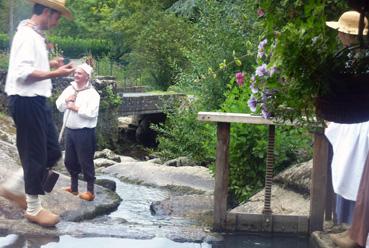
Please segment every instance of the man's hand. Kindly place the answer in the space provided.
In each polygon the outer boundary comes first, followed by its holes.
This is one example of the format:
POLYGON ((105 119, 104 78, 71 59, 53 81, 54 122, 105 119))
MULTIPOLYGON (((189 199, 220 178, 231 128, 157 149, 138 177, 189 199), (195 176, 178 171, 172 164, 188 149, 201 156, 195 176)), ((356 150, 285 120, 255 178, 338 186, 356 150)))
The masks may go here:
POLYGON ((61 66, 55 70, 53 71, 42 71, 36 70, 34 71, 27 77, 26 81, 27 83, 31 83, 47 79, 69 76, 71 74, 75 71, 75 67, 73 63, 69 63, 69 64, 61 66))
POLYGON ((55 58, 51 60, 50 60, 49 64, 50 62, 50 67, 56 69, 64 65, 64 58, 62 57, 57 57, 55 58))
POLYGON ((67 104, 69 102, 74 102, 76 100, 76 96, 77 95, 73 94, 71 95, 67 97, 66 98, 65 100, 67 104))
POLYGON ((53 71, 56 75, 56 77, 59 77, 68 76, 74 72, 76 68, 75 67, 73 64, 74 63, 70 63, 66 65, 63 65, 58 68, 54 71, 53 71))
POLYGON ((78 112, 79 108, 80 107, 76 106, 74 101, 70 101, 68 102, 67 103, 66 108, 76 112, 78 112))

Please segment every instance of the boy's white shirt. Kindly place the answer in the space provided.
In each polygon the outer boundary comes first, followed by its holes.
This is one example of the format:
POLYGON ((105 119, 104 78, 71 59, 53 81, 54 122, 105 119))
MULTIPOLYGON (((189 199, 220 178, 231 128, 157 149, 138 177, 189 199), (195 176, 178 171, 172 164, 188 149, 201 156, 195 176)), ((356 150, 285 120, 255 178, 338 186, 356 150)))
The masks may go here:
POLYGON ((74 94, 77 87, 76 83, 73 81, 61 94, 56 101, 56 106, 60 112, 64 112, 63 122, 67 121, 66 122, 66 127, 72 129, 91 128, 95 128, 97 124, 98 115, 100 100, 100 96, 96 90, 92 87, 82 91, 78 92, 75 102, 75 105, 79 107, 78 112, 66 109, 66 98, 74 94))
POLYGON ((35 70, 46 71, 50 71, 47 47, 44 38, 30 27, 26 26, 28 20, 23 20, 18 26, 18 28, 13 40, 11 48, 8 73, 5 88, 6 95, 17 95, 29 97, 40 96, 51 97, 52 83, 50 79, 43 80, 35 82, 28 82, 27 79, 30 74, 35 70))

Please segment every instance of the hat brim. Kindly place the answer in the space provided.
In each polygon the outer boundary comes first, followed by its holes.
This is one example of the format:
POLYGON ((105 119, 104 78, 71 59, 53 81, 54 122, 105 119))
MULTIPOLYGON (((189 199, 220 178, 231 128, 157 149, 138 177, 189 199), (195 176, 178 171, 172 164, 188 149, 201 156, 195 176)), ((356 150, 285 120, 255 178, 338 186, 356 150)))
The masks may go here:
MULTIPOLYGON (((351 28, 343 27, 339 25, 339 22, 331 21, 327 22, 326 23, 327 26, 336 30, 340 32, 347 33, 345 34, 358 35, 359 33, 359 29, 357 28, 351 28)), ((368 29, 364 29, 363 32, 364 35, 367 35, 368 33, 368 29)))
POLYGON ((47 0, 27 0, 30 2, 34 4, 37 3, 55 10, 61 13, 61 15, 65 17, 65 18, 69 20, 73 20, 73 16, 70 10, 63 6, 54 2, 47 0))

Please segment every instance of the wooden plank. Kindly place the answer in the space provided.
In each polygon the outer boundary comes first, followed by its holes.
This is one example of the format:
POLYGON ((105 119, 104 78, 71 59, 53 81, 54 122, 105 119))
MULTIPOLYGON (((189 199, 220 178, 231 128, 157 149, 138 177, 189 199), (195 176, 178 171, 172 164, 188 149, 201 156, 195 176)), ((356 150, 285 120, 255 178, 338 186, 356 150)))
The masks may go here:
POLYGON ((265 223, 264 223, 267 218, 262 214, 251 214, 233 213, 229 213, 226 219, 230 221, 227 226, 227 231, 237 231, 260 232, 271 232, 294 233, 307 234, 309 230, 309 216, 282 215, 267 215, 271 217, 269 224, 271 228, 265 229, 265 223), (233 227, 232 224, 236 224, 236 227, 233 227))
POLYGON ((200 121, 213 122, 238 123, 254 124, 275 125, 295 125, 294 123, 290 122, 285 122, 275 121, 268 119, 266 119, 261 116, 252 115, 248 114, 236 113, 211 112, 210 112, 199 112, 198 114, 198 118, 196 118, 200 121))
POLYGON ((230 134, 230 123, 217 123, 217 137, 216 160, 215 185, 214 196, 214 231, 221 231, 226 228, 227 206, 228 192, 229 170, 228 152, 229 148, 230 134))
POLYGON ((236 123, 260 124, 270 125, 274 123, 273 122, 260 116, 254 116, 249 114, 233 113, 211 112, 199 112, 198 115, 198 120, 202 121, 215 122, 236 123))
POLYGON ((324 134, 316 132, 314 135, 314 150, 313 163, 312 180, 310 204, 310 226, 309 230, 311 233, 315 231, 322 230, 323 226, 325 206, 327 191, 327 177, 328 155, 328 143, 324 135, 324 134))

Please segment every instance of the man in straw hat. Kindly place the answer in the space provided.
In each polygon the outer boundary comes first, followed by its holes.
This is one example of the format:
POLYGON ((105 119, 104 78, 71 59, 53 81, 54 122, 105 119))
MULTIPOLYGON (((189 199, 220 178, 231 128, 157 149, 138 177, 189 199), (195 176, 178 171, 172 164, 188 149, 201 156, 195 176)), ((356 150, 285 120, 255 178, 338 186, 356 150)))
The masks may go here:
POLYGON ((94 192, 95 172, 93 159, 96 147, 95 127, 97 123, 99 106, 100 100, 100 96, 91 84, 91 77, 93 70, 91 66, 86 63, 77 66, 74 76, 74 80, 61 94, 56 101, 56 105, 59 111, 64 112, 64 116, 63 123, 66 128, 65 137, 65 165, 71 176, 71 185, 64 190, 78 196, 82 199, 88 201, 94 200, 95 196, 94 192), (82 171, 84 178, 87 183, 87 191, 80 194, 78 192, 78 176, 82 171))
POLYGON ((9 107, 16 126, 17 134, 17 147, 23 169, 23 173, 14 173, 11 184, 6 182, 0 189, 0 195, 14 201, 26 210, 25 215, 26 219, 42 226, 55 226, 59 221, 59 216, 47 210, 42 208, 39 195, 45 195, 43 184, 46 173, 61 157, 61 152, 57 137, 57 132, 51 116, 51 111, 47 103, 47 98, 51 96, 52 85, 51 78, 66 76, 74 71, 72 64, 64 65, 63 59, 59 58, 49 61, 45 35, 45 31, 57 26, 61 16, 72 19, 71 13, 65 6, 65 0, 30 0, 33 5, 33 13, 30 19, 22 21, 18 27, 11 46, 9 68, 5 88, 6 93, 9 97, 9 107), (25 197, 22 188, 22 174, 24 178, 24 185, 25 197), (54 69, 50 72, 50 66, 54 69))
MULTIPOLYGON (((349 230, 342 233, 331 235, 333 242, 341 248, 351 248, 359 246, 365 246, 369 230, 369 162, 368 158, 369 146, 369 122, 349 124, 330 123, 325 133, 333 148, 332 169, 332 180, 334 191, 337 195, 336 207, 337 221, 352 224, 349 230)), ((358 41, 360 13, 355 11, 348 11, 343 13, 337 22, 333 21, 325 23, 330 27, 338 30, 338 36, 344 46, 358 45, 358 41)), ((363 35, 368 34, 368 22, 365 17, 363 35)), ((355 51, 361 52, 360 49, 355 51)), ((355 53, 354 49, 351 53, 355 53)))

